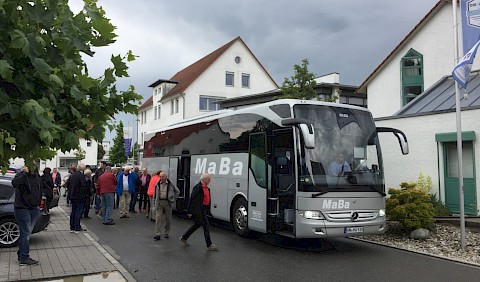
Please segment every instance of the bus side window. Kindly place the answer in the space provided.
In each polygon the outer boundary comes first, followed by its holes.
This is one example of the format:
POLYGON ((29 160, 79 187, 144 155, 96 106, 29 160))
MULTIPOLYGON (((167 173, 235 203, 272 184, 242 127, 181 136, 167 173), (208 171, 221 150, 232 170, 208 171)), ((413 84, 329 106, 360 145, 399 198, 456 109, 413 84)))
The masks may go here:
POLYGON ((276 157, 275 164, 276 173, 279 174, 290 174, 290 169, 289 162, 287 158, 283 156, 279 156, 281 157, 276 157))

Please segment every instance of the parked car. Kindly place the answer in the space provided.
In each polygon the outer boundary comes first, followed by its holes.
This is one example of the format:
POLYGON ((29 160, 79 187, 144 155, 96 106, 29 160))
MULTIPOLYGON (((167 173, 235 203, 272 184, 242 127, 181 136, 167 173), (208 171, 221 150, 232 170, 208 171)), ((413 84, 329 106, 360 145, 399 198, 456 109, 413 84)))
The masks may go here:
MULTIPOLYGON (((20 234, 19 227, 16 222, 14 215, 15 190, 12 185, 13 176, 0 176, 0 247, 11 247, 17 245, 20 234)), ((37 219, 32 234, 44 230, 48 225, 50 221, 50 216, 48 207, 45 205, 46 201, 46 197, 42 197, 40 209, 40 215, 37 219)))

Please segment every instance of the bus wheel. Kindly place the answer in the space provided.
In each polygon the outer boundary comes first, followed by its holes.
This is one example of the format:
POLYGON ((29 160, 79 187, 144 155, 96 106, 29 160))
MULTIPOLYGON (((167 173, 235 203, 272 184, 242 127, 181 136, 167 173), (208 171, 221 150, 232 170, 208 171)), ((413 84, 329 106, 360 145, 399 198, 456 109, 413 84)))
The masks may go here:
POLYGON ((235 203, 232 218, 232 222, 235 232, 239 235, 243 237, 249 236, 248 235, 250 231, 248 227, 248 218, 247 201, 243 198, 239 198, 235 203))

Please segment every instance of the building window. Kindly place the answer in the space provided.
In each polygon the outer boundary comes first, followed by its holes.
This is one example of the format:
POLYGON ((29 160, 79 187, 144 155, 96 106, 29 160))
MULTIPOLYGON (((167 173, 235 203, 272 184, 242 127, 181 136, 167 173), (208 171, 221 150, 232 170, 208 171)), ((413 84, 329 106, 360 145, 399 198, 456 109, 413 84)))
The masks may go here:
POLYGON ((200 95, 199 105, 199 109, 202 111, 215 111, 223 109, 223 108, 216 102, 224 100, 224 98, 215 97, 201 96, 200 95))
POLYGON ((161 105, 156 106, 158 107, 157 114, 157 119, 160 119, 161 117, 161 105))
POLYGON ((248 74, 242 73, 242 87, 245 88, 249 88, 250 86, 250 75, 248 74))
POLYGON ((87 147, 91 147, 92 143, 91 141, 87 141, 87 147))
POLYGON ((423 56, 412 48, 407 53, 401 60, 402 98, 402 105, 404 106, 416 97, 423 92, 424 85, 423 72, 423 56))
POLYGON ((154 107, 154 120, 158 119, 157 118, 157 107, 154 107))
POLYGON ((171 106, 170 111, 171 109, 170 114, 173 115, 174 113, 174 105, 175 101, 173 99, 171 102, 171 106))
POLYGON ((67 168, 71 166, 72 165, 77 166, 78 162, 78 160, 74 158, 60 158, 59 161, 59 167, 63 168, 67 168))
POLYGON ((179 111, 179 99, 177 99, 179 98, 175 99, 175 113, 178 113, 179 111))
POLYGON ((226 86, 234 86, 234 73, 232 72, 226 72, 226 86))

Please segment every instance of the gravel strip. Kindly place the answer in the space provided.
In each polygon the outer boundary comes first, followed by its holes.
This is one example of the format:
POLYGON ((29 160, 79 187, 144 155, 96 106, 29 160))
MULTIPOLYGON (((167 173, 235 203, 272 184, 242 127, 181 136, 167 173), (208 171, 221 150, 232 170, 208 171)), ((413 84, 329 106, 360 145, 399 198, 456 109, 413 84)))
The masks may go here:
POLYGON ((406 233, 402 231, 401 225, 397 222, 387 222, 387 232, 383 235, 377 235, 359 236, 358 239, 366 241, 389 246, 401 249, 418 252, 424 254, 476 265, 480 266, 480 234, 477 230, 473 231, 468 228, 465 229, 465 250, 461 251, 461 232, 459 227, 448 224, 436 224, 430 233, 430 237, 425 240, 418 240, 410 239, 406 233))

